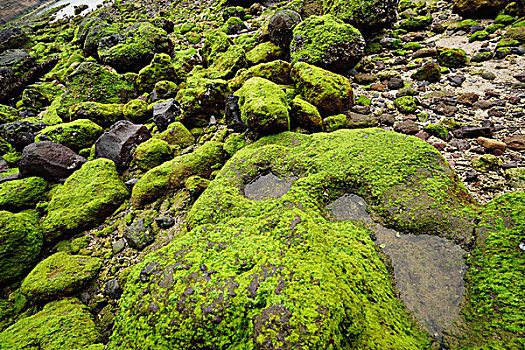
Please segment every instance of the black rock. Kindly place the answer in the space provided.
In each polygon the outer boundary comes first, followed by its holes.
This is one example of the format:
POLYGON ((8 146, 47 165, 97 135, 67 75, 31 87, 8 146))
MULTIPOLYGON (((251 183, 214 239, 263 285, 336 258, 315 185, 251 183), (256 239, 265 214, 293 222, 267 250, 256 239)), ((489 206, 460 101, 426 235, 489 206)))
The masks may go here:
POLYGON ((511 50, 511 54, 522 55, 524 55, 525 53, 525 48, 519 47, 512 47, 511 50))
POLYGON ((292 10, 283 10, 278 12, 270 18, 268 26, 269 37, 271 42, 280 47, 287 52, 289 50, 289 46, 292 40, 293 36, 292 32, 295 26, 302 21, 300 14, 292 10))
POLYGON ((236 132, 242 132, 246 130, 247 126, 243 123, 241 119, 241 115, 238 103, 239 97, 232 94, 228 94, 225 100, 225 119, 228 127, 232 129, 236 132))
POLYGON ((20 28, 16 27, 17 28, 8 28, 0 31, 0 52, 11 49, 19 49, 23 48, 25 44, 29 41, 29 38, 25 32, 20 28))
POLYGON ((388 88, 391 90, 398 90, 404 87, 404 83, 403 79, 396 77, 392 78, 388 81, 388 88))
POLYGON ((452 132, 454 136, 455 137, 460 139, 469 138, 476 138, 481 136, 484 137, 488 137, 488 138, 492 137, 492 128, 490 127, 483 127, 465 126, 460 128, 453 131, 452 132))
POLYGON ((129 121, 124 120, 116 122, 109 130, 99 137, 95 144, 95 158, 107 158, 113 160, 118 168, 122 169, 128 166, 132 158, 132 153, 139 144, 151 138, 151 134, 147 128, 143 125, 136 125, 129 121))
POLYGON ((447 76, 447 78, 450 82, 452 86, 459 87, 462 85, 465 80, 465 77, 463 76, 456 75, 452 76, 447 76))
POLYGON ((175 222, 173 218, 168 216, 161 216, 157 218, 156 217, 155 221, 158 226, 163 229, 167 229, 173 226, 175 222))
POLYGON ((468 170, 465 174, 465 181, 469 182, 473 182, 477 180, 479 175, 479 174, 477 171, 473 170, 468 170))
POLYGON ((141 250, 145 247, 153 242, 155 238, 154 234, 150 226, 146 226, 144 219, 140 219, 128 227, 124 232, 124 237, 127 241, 130 246, 138 250, 141 250))
POLYGON ((18 151, 22 151, 25 147, 34 142, 37 133, 49 125, 44 123, 33 123, 26 121, 18 121, 14 122, 0 125, 0 136, 8 142, 18 151))
POLYGON ((121 296, 123 291, 122 290, 117 280, 118 279, 112 279, 108 281, 107 281, 105 285, 104 292, 109 298, 116 300, 120 299, 121 296))
POLYGON ((180 106, 176 100, 171 99, 166 101, 160 102, 153 106, 153 120, 157 126, 160 131, 166 130, 169 125, 175 121, 181 115, 182 111, 180 106))
POLYGON ((24 148, 19 165, 19 170, 22 177, 26 177, 37 176, 42 177, 49 181, 60 181, 65 179, 84 164, 87 160, 74 152, 69 148, 63 145, 47 141, 44 141, 31 144, 24 148))
POLYGON ((475 25, 471 27, 468 30, 469 33, 472 34, 476 32, 481 31, 485 29, 485 27, 480 25, 475 25))

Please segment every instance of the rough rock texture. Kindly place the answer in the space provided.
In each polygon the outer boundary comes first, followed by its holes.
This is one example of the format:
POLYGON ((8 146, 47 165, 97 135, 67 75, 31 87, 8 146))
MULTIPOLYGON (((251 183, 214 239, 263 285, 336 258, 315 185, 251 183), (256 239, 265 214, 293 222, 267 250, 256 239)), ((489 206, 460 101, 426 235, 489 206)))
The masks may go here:
POLYGON ((21 121, 16 121, 0 125, 0 137, 4 138, 8 142, 13 146, 16 150, 21 151, 27 146, 34 142, 38 132, 47 127, 49 125, 41 122, 37 123, 33 123, 29 121, 23 120, 21 121))
POLYGON ((117 168, 123 168, 127 166, 132 159, 133 152, 138 145, 151 137, 151 134, 147 128, 143 125, 136 125, 128 121, 123 120, 116 123, 95 142, 95 157, 111 159, 116 164, 117 168))
POLYGON ((453 5, 453 10, 457 13, 466 18, 478 18, 495 17, 499 11, 510 1, 504 0, 454 0, 453 5))
POLYGON ((29 40, 29 38, 25 32, 21 28, 16 27, 12 28, 7 28, 0 31, 0 52, 11 49, 22 49, 24 45, 26 45, 29 40))
POLYGON ((360 61, 363 56, 365 47, 365 42, 360 32, 352 26, 347 24, 331 15, 323 16, 311 16, 296 26, 293 30, 293 39, 290 46, 292 64, 298 62, 304 62, 324 68, 332 71, 344 73, 350 70, 360 61))
POLYGON ((24 177, 39 176, 50 181, 57 181, 65 179, 86 162, 86 159, 78 155, 67 147, 60 144, 48 141, 34 143, 24 148, 19 166, 20 174, 24 177))
POLYGON ((62 236, 72 234, 92 227, 100 223, 109 215, 120 206, 128 196, 128 191, 123 182, 119 178, 114 163, 108 159, 102 158, 88 162, 67 179, 65 183, 55 191, 48 205, 48 213, 42 224, 44 234, 46 241, 52 241, 62 236))
POLYGON ((9 280, 18 277, 32 266, 33 262, 38 258, 43 241, 41 229, 38 224, 38 216, 32 212, 27 212, 16 214, 5 211, 0 211, 0 242, 3 242, 0 246, 0 269, 2 273, 0 276, 0 285, 9 280))
POLYGON ((157 126, 160 131, 164 131, 169 125, 179 118, 182 112, 180 105, 173 99, 169 99, 169 100, 157 103, 153 107, 153 120, 157 126))
POLYGON ((86 286, 96 275, 102 266, 102 260, 95 257, 76 255, 70 255, 64 252, 59 252, 52 255, 39 263, 25 278, 21 286, 21 291, 29 300, 37 302, 47 301, 74 294, 79 290, 86 286))
POLYGON ((48 184, 42 177, 30 177, 22 179, 4 182, 5 183, 0 183, 0 210, 9 210, 13 211, 30 208, 34 206, 45 197, 43 197, 48 189, 48 184))
POLYGON ((61 144, 77 152, 85 148, 91 147, 91 146, 103 132, 103 128, 88 119, 80 119, 67 123, 62 123, 47 127, 39 131, 35 139, 36 142, 43 141, 50 141, 61 144))
POLYGON ((302 20, 300 14, 292 10, 283 10, 279 11, 270 18, 268 25, 268 29, 269 37, 270 41, 284 50, 289 50, 289 46, 293 38, 293 30, 297 24, 299 24, 302 20))

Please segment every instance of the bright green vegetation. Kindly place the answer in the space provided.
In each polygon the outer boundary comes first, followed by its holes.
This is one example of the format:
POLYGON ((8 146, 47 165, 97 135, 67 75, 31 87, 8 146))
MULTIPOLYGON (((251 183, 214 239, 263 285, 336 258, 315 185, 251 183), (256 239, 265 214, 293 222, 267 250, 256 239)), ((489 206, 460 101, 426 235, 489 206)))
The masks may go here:
POLYGON ((43 178, 37 177, 29 177, 27 178, 0 183, 0 210, 5 209, 13 211, 33 207, 40 201, 42 200, 48 189, 48 183, 43 178))
POLYGON ((160 139, 152 138, 138 145, 134 152, 133 157, 133 161, 140 169, 144 170, 148 170, 157 166, 172 158, 172 150, 169 144, 165 141, 160 139))
POLYGON ((346 77, 303 62, 298 62, 292 66, 291 76, 302 97, 308 102, 317 107, 322 116, 326 116, 339 113, 351 107, 353 103, 353 92, 350 81, 346 77))
POLYGON ((21 291, 29 300, 37 302, 47 301, 74 294, 88 284, 96 275, 102 266, 102 260, 98 258, 78 255, 70 255, 64 252, 59 252, 52 255, 39 263, 25 278, 21 286, 21 291))
POLYGON ((284 54, 283 50, 279 47, 271 42, 265 42, 258 45, 254 48, 246 53, 246 60, 252 65, 256 65, 261 63, 265 63, 281 58, 284 54))
POLYGON ((263 78, 253 77, 246 81, 240 90, 235 92, 235 95, 239 96, 239 106, 242 121, 253 131, 262 134, 270 134, 289 130, 290 126, 289 113, 290 107, 287 102, 285 92, 276 84, 263 78))
POLYGON ((245 81, 253 77, 260 77, 281 85, 287 85, 291 83, 290 73, 291 69, 290 63, 282 60, 278 60, 266 63, 261 63, 247 69, 242 69, 238 71, 235 77, 228 82, 230 88, 234 91, 242 87, 245 81))
POLYGON ((448 131, 446 127, 442 125, 432 124, 430 124, 424 127, 424 131, 428 132, 429 134, 440 138, 444 140, 446 140, 448 135, 448 131))
POLYGON ((404 96, 397 98, 394 100, 394 104, 400 112, 404 113, 405 114, 409 114, 414 113, 417 108, 417 100, 415 97, 411 96, 404 96))
POLYGON ((468 57, 466 53, 463 49, 453 48, 442 48, 438 50, 438 55, 437 59, 439 64, 442 66, 450 68, 457 68, 465 66, 468 60, 468 57))
POLYGON ((166 130, 159 135, 157 134, 153 137, 157 137, 166 142, 170 145, 175 146, 179 148, 185 148, 195 143, 195 137, 191 133, 182 123, 178 122, 174 122, 168 126, 166 130))
POLYGON ((139 92, 151 92, 157 82, 165 80, 175 82, 181 82, 181 73, 176 70, 172 63, 170 56, 166 54, 156 54, 150 64, 139 71, 136 83, 139 92))
POLYGON ((62 350, 67 349, 76 350, 80 350, 102 340, 102 338, 96 326, 88 309, 78 299, 72 298, 52 302, 48 304, 39 312, 32 316, 21 319, 2 333, 0 333, 0 348, 7 350, 34 350, 38 349, 55 350, 62 350))
POLYGON ((40 131, 35 139, 35 142, 42 141, 50 141, 62 144, 77 152, 84 148, 90 147, 98 138, 103 132, 103 128, 90 120, 84 119, 79 119, 68 123, 63 123, 48 127, 40 131))
POLYGON ((435 63, 431 62, 429 62, 415 72, 412 76, 413 79, 417 80, 422 81, 426 80, 430 82, 436 82, 440 81, 441 77, 441 67, 435 63))
POLYGON ((481 219, 476 228, 476 244, 467 261, 469 268, 465 277, 467 289, 466 302, 463 308, 463 316, 453 329, 451 336, 445 338, 447 344, 454 349, 522 349, 525 345, 525 339, 523 335, 525 331, 525 281, 523 277, 525 273, 525 258, 522 247, 525 237, 525 192, 516 192, 511 194, 506 194, 490 202, 483 210, 480 215, 481 219))
POLYGON ((291 105, 290 119, 293 126, 298 126, 314 131, 321 131, 323 126, 321 116, 319 112, 315 106, 297 96, 292 100, 291 105))
POLYGON ((224 52, 219 52, 210 65, 209 68, 201 73, 205 76, 212 79, 229 79, 235 76, 236 72, 240 69, 247 67, 247 57, 243 48, 239 45, 232 45, 224 52))
POLYGON ((139 207, 160 198, 171 190, 184 187, 185 181, 189 176, 196 175, 203 177, 209 177, 214 165, 221 164, 223 156, 223 148, 221 143, 211 141, 198 148, 192 153, 176 157, 172 160, 150 170, 135 184, 132 191, 131 200, 134 206, 139 207))
POLYGON ((375 211, 395 227, 450 235, 462 240, 470 224, 462 209, 470 203, 466 191, 434 148, 421 140, 378 129, 366 129, 357 131, 343 130, 329 134, 304 135, 287 133, 267 137, 243 148, 226 164, 193 206, 188 216, 189 232, 178 237, 166 247, 146 257, 145 261, 134 268, 128 280, 109 349, 155 345, 160 349, 206 348, 210 343, 226 348, 250 348, 268 344, 271 348, 286 347, 298 348, 429 349, 432 341, 413 323, 392 289, 389 274, 380 258, 368 232, 348 222, 332 223, 325 218, 325 204, 342 193, 356 193, 365 197, 375 211), (252 202, 242 195, 243 186, 260 174, 269 171, 285 179, 292 176, 299 178, 282 198, 252 202))
POLYGON ((38 257, 42 246, 42 233, 38 223, 38 218, 35 212, 28 211, 17 214, 11 213, 7 211, 0 211, 0 251, 0 269, 2 273, 0 277, 0 284, 19 276, 29 268, 38 257))
POLYGON ((432 16, 415 16, 405 20, 398 25, 398 28, 407 30, 408 31, 418 31, 423 30, 432 24, 433 19, 432 16))
POLYGON ((16 109, 12 107, 5 105, 0 104, 0 122, 1 124, 13 122, 21 118, 16 109))
POLYGON ((93 227, 101 222, 122 204, 129 194, 127 188, 118 176, 115 165, 111 160, 100 158, 86 163, 69 177, 64 184, 55 191, 48 205, 48 213, 42 224, 43 230, 46 241, 53 241, 60 237, 76 233, 93 227))

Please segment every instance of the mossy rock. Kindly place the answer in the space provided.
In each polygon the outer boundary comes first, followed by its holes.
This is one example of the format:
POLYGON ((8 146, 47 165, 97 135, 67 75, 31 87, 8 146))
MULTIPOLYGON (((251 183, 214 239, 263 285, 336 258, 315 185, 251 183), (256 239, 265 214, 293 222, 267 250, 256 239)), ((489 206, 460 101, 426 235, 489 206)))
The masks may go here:
POLYGON ((498 43, 498 47, 521 46, 525 45, 525 27, 519 27, 515 28, 512 28, 506 31, 504 35, 503 35, 498 43))
POLYGON ((158 137, 162 140, 166 141, 169 145, 176 146, 180 148, 184 148, 189 146, 195 143, 195 138, 192 134, 182 123, 178 122, 174 122, 168 126, 166 130, 161 133, 158 137))
POLYGON ((0 242, 3 242, 0 246, 0 269, 2 272, 0 279, 0 285, 9 280, 18 277, 30 267, 38 257, 43 243, 43 238, 41 229, 38 223, 38 217, 35 212, 28 211, 16 214, 6 211, 0 211, 0 242))
POLYGON ((34 142, 45 141, 50 141, 61 144, 68 147, 77 152, 81 149, 91 147, 103 132, 103 128, 90 120, 86 119, 79 119, 71 122, 59 124, 42 129, 37 135, 34 142))
POLYGON ((466 285, 466 293, 460 318, 444 338, 445 345, 452 349, 522 349, 525 345, 525 340, 522 336, 525 331, 525 313, 523 307, 525 296, 525 256, 524 251, 525 233, 525 192, 517 192, 504 195, 488 203, 482 211, 476 230, 476 244, 466 261, 469 266, 465 277, 466 285))
POLYGON ((23 318, 0 334, 0 348, 7 350, 31 350, 35 349, 58 350, 68 349, 79 350, 101 341, 102 337, 87 307, 82 304, 79 299, 71 298, 52 302, 46 305, 41 311, 34 315, 29 317, 23 318))
POLYGON ((53 195, 48 206, 48 213, 42 225, 46 241, 50 241, 91 228, 102 222, 105 218, 116 210, 129 195, 128 190, 118 175, 114 163, 108 159, 100 158, 86 163, 78 170, 68 177, 63 186, 59 187, 53 195))
POLYGON ((237 73, 235 77, 228 82, 230 89, 234 91, 242 87, 243 84, 249 79, 253 77, 260 77, 271 81, 279 85, 287 85, 291 84, 291 80, 290 76, 291 66, 288 62, 281 60, 277 60, 271 62, 263 63, 250 67, 249 69, 241 70, 237 73))
POLYGON ((414 113, 417 108, 417 100, 415 97, 411 96, 404 96, 397 98, 394 100, 394 104, 401 113, 407 114, 414 113))
POLYGON ((75 71, 66 78, 66 87, 67 91, 60 99, 60 103, 56 111, 61 118, 66 117, 71 106, 84 102, 95 102, 107 104, 124 103, 128 101, 133 94, 134 90, 133 86, 121 76, 111 71, 104 67, 92 62, 86 62, 80 64, 75 71))
POLYGON ((265 135, 289 130, 290 126, 289 112, 290 108, 283 90, 276 84, 263 78, 253 77, 246 81, 240 90, 235 92, 235 95, 240 97, 238 103, 241 114, 241 120, 248 128, 257 133, 265 135))
POLYGON ((48 301, 62 297, 75 294, 80 290, 88 285, 91 280, 95 277, 102 266, 102 260, 95 257, 76 255, 70 255, 64 252, 58 252, 41 261, 25 278, 21 286, 21 292, 30 300, 36 302, 48 301))
POLYGON ((224 155, 222 143, 211 141, 198 148, 192 153, 176 157, 172 160, 150 170, 136 183, 132 190, 131 201, 135 207, 140 207, 161 197, 171 190, 184 187, 185 181, 189 176, 196 175, 203 177, 210 177, 213 165, 221 164, 224 155))
POLYGON ((371 233, 347 221, 335 223, 327 220, 325 204, 346 192, 356 193, 365 197, 379 215, 400 219, 395 226, 410 226, 418 232, 426 231, 466 233, 457 224, 464 207, 469 205, 467 191, 455 177, 436 149, 419 139, 377 129, 343 130, 328 134, 302 135, 288 132, 264 138, 240 150, 223 168, 196 202, 188 215, 188 233, 178 236, 165 248, 148 256, 131 272, 122 298, 109 348, 143 347, 152 341, 160 348, 286 348, 305 349, 346 348, 373 349, 429 349, 433 340, 416 326, 393 291, 388 272, 371 239, 371 233), (281 198, 256 201, 243 197, 244 185, 268 171, 282 178, 299 177, 281 198))
POLYGON ((315 106, 297 96, 291 101, 291 111, 290 115, 291 123, 292 127, 297 126, 305 128, 313 132, 317 131, 321 131, 323 127, 321 115, 315 106))
POLYGON ((255 65, 272 61, 280 59, 284 56, 284 51, 278 46, 271 42, 265 42, 258 45, 248 52, 246 54, 246 59, 250 65, 255 65))
POLYGON ((0 104, 0 124, 3 124, 13 122, 18 120, 22 118, 21 117, 18 113, 17 109, 9 106, 0 104))
POLYGON ((145 64, 153 59, 155 53, 159 53, 168 52, 170 44, 166 31, 153 25, 148 22, 140 22, 134 24, 126 29, 122 34, 122 38, 115 46, 105 47, 99 44, 98 53, 101 62, 115 68, 119 73, 130 72, 138 72, 145 64))
POLYGON ((462 67, 466 65, 468 61, 468 57, 466 53, 463 49, 453 48, 440 48, 438 51, 438 58, 437 56, 438 63, 442 66, 450 68, 457 68, 462 67))
POLYGON ((48 183, 43 178, 37 177, 29 177, 24 179, 8 181, 0 184, 0 210, 11 210, 11 211, 24 209, 33 207, 44 198, 44 196, 48 189, 48 183))
POLYGON ((246 54, 242 46, 238 45, 231 45, 225 52, 221 52, 217 54, 212 63, 207 70, 205 74, 207 78, 214 79, 229 79, 234 77, 237 71, 247 66, 246 54))
POLYGON ((173 153, 171 148, 169 144, 164 140, 152 138, 138 145, 133 154, 133 161, 140 169, 144 170, 148 170, 153 168, 169 160, 173 157, 173 153))
POLYGON ((170 55, 160 53, 162 54, 156 54, 150 64, 139 71, 136 84, 139 93, 147 92, 151 92, 157 82, 165 80, 172 81, 179 84, 182 80, 182 74, 176 71, 176 70, 172 63, 170 55))
POLYGON ((346 77, 303 62, 298 62, 292 66, 291 76, 302 97, 308 102, 317 107, 322 116, 326 116, 340 113, 350 108, 353 104, 353 92, 350 81, 346 77))
POLYGON ((124 117, 124 104, 109 104, 93 102, 82 102, 69 107, 69 119, 74 120, 89 120, 104 127, 108 127, 124 117))
POLYGON ((497 13, 510 1, 507 0, 453 0, 453 11, 459 14, 465 18, 492 18, 496 17, 497 13))
POLYGON ((431 15, 429 16, 415 16, 405 20, 400 23, 397 27, 398 28, 403 29, 409 31, 418 31, 423 30, 432 24, 433 20, 432 16, 431 15))
POLYGON ((246 28, 246 26, 242 20, 240 18, 233 16, 234 17, 230 17, 226 20, 221 28, 222 31, 227 34, 230 35, 238 34, 240 31, 246 28))
POLYGON ((439 82, 441 79, 441 67, 435 63, 433 62, 429 62, 417 70, 412 76, 413 79, 420 81, 439 82))
POLYGON ((363 57, 366 44, 360 32, 355 28, 331 15, 323 16, 311 16, 296 26, 293 30, 293 39, 290 45, 291 63, 304 62, 337 72, 344 73, 353 68, 363 57))
POLYGON ((202 57, 205 63, 211 65, 218 54, 222 52, 226 52, 230 45, 233 45, 233 41, 229 38, 227 34, 218 30, 210 31, 205 38, 201 52, 202 57))

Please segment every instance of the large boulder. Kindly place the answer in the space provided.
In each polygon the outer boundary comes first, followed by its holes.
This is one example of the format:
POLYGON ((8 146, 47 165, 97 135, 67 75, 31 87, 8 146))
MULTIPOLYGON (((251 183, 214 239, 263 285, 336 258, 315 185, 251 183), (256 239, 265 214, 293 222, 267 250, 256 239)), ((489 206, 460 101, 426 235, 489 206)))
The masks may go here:
POLYGON ((276 84, 266 79, 257 77, 253 77, 244 83, 243 87, 233 94, 239 97, 238 103, 241 115, 241 120, 249 129, 258 134, 265 135, 290 130, 290 120, 289 115, 290 107, 286 99, 286 95, 282 89, 276 84))
POLYGON ((24 148, 19 166, 20 173, 23 177, 38 176, 42 177, 47 180, 56 182, 65 179, 86 162, 86 159, 78 155, 66 146, 48 141, 34 143, 24 148))
POLYGON ((86 163, 78 170, 73 173, 54 193, 48 205, 48 213, 42 224, 45 241, 53 241, 60 237, 80 232, 93 227, 104 221, 105 217, 113 213, 129 195, 127 187, 118 176, 114 162, 108 159, 101 158, 86 163))
POLYGON ((26 212, 16 214, 6 211, 0 211, 0 243, 0 270, 2 273, 0 276, 0 285, 7 281, 20 276, 28 269, 29 269, 38 257, 43 243, 42 232, 38 224, 38 217, 36 213, 26 212))
POLYGON ((502 9, 511 1, 505 0, 454 0, 453 5, 453 11, 458 14, 465 18, 494 18, 498 13, 502 9))
POLYGON ((95 142, 95 158, 104 158, 111 159, 119 169, 125 168, 131 162, 133 152, 138 145, 151 137, 151 134, 147 128, 143 125, 136 125, 129 121, 123 120, 116 123, 95 142))
POLYGON ((42 177, 30 177, 22 179, 9 181, 0 184, 0 210, 9 210, 14 211, 34 207, 38 202, 42 200, 48 189, 48 183, 42 177))
POLYGON ((95 257, 76 255, 70 255, 64 252, 58 252, 41 261, 24 279, 20 288, 21 293, 25 295, 30 300, 36 302, 47 301, 70 295, 76 294, 78 291, 87 286, 96 275, 102 266, 102 260, 95 257))
POLYGON ((352 26, 347 24, 331 15, 325 15, 323 16, 312 16, 308 18, 295 27, 293 31, 293 39, 290 46, 290 50, 292 63, 300 62, 304 62, 318 66, 336 72, 345 73, 354 67, 363 57, 366 44, 360 32, 352 26))
POLYGON ((77 152, 85 148, 91 147, 97 139, 103 132, 103 130, 100 126, 88 119, 79 119, 68 123, 62 123, 52 126, 47 127, 38 132, 38 134, 35 139, 36 142, 43 141, 50 141, 61 144, 77 152))
POLYGON ((8 101, 15 96, 17 92, 20 92, 22 83, 25 79, 23 77, 36 67, 36 59, 25 50, 21 49, 11 49, 0 53, 0 102, 8 101))
POLYGON ((270 18, 268 25, 268 32, 271 43, 272 42, 283 50, 287 51, 289 50, 289 46, 293 38, 293 30, 302 20, 300 14, 292 10, 280 10, 270 18))
POLYGON ((151 92, 157 82, 166 80, 178 83, 182 79, 181 73, 177 71, 173 65, 169 55, 160 53, 162 54, 156 54, 150 64, 139 71, 136 84, 139 92, 151 92))
POLYGON ((29 317, 19 319, 18 322, 8 328, 0 334, 0 348, 7 350, 34 349, 59 350, 68 349, 86 349, 91 345, 102 341, 102 337, 87 307, 83 305, 81 301, 74 298, 51 302, 46 305, 41 311, 34 315, 29 317))
POLYGON ((337 114, 349 109, 353 104, 353 92, 350 81, 346 77, 303 62, 298 62, 292 66, 291 76, 304 100, 312 104, 317 107, 322 116, 327 116, 337 114))
POLYGON ((7 28, 0 31, 0 52, 11 49, 21 49, 29 42, 29 38, 25 32, 21 28, 17 27, 7 28))
POLYGON ((177 236, 164 248, 145 257, 144 261, 134 267, 127 280, 109 347, 113 349, 142 348, 153 342, 160 348, 214 348, 217 343, 225 348, 286 349, 429 349, 433 343, 429 335, 419 329, 392 287, 391 276, 373 241, 371 232, 354 225, 351 221, 332 222, 327 218, 325 205, 347 192, 363 196, 371 205, 372 210, 396 227, 423 233, 432 233, 470 240, 471 224, 463 211, 471 204, 469 195, 437 150, 420 139, 378 129, 342 130, 328 134, 322 133, 309 136, 287 132, 263 138, 239 151, 223 167, 188 213, 188 232, 177 236), (283 180, 296 178, 288 190, 259 201, 243 197, 249 184, 269 172, 279 175, 283 180))

